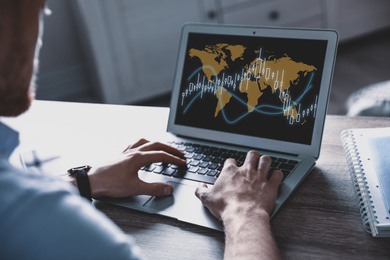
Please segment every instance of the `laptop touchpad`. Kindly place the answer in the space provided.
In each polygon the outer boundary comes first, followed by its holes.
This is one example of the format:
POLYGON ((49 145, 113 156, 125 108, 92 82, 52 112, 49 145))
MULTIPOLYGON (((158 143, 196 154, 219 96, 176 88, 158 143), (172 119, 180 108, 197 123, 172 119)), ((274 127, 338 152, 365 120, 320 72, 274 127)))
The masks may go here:
POLYGON ((202 205, 201 203, 195 195, 195 191, 196 187, 181 183, 177 182, 171 182, 166 182, 173 186, 174 190, 173 195, 167 196, 158 197, 154 197, 146 203, 145 207, 153 208, 158 211, 169 211, 173 210, 188 211, 196 205, 198 204, 202 205))
POLYGON ((173 195, 161 197, 154 197, 143 206, 153 209, 157 214, 159 214, 175 218, 185 222, 188 222, 200 225, 221 229, 221 224, 203 205, 200 200, 196 197, 195 192, 196 186, 189 185, 176 182, 166 182, 174 187, 174 191, 173 195))

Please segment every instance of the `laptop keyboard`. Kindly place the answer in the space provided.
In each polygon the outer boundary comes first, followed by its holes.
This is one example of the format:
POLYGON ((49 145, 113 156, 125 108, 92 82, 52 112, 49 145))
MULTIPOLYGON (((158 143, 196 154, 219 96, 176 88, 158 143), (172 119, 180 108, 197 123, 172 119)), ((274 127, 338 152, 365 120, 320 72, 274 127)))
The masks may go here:
MULTIPOLYGON (((239 167, 245 162, 246 152, 239 151, 185 142, 169 142, 170 145, 185 153, 185 157, 187 161, 187 166, 180 166, 162 163, 155 163, 142 167, 141 170, 148 172, 170 176, 178 178, 182 178, 199 182, 203 182, 209 184, 214 184, 220 173, 227 158, 235 158, 239 167)), ((284 176, 284 179, 295 169, 299 162, 298 160, 294 160, 271 156, 272 161, 269 172, 278 169, 282 171, 284 176)))

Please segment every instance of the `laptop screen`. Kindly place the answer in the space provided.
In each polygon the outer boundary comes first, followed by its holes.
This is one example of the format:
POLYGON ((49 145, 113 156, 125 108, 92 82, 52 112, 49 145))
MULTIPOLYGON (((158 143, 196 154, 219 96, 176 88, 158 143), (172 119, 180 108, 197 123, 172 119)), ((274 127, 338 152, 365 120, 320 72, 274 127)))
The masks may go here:
POLYGON ((180 43, 170 109, 167 131, 176 135, 239 146, 318 158, 320 150, 338 40, 337 32, 331 30, 265 27, 229 25, 186 24, 183 28, 180 43))
POLYGON ((324 40, 284 38, 277 37, 245 36, 199 33, 189 33, 182 70, 180 89, 177 93, 176 115, 174 120, 175 124, 185 126, 282 141, 309 145, 311 144, 319 99, 320 87, 328 41, 324 40))

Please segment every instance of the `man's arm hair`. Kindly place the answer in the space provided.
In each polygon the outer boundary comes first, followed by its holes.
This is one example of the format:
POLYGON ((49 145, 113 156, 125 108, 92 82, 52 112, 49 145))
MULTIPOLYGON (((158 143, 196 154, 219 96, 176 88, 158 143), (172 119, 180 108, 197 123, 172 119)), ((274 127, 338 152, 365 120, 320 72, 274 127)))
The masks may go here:
POLYGON ((270 225, 269 216, 267 212, 250 212, 241 211, 237 212, 232 212, 227 214, 223 221, 224 222, 226 238, 226 245, 224 259, 279 259, 279 252, 273 237, 270 225))
POLYGON ((278 170, 274 171, 270 178, 267 178, 269 169, 271 162, 271 158, 267 156, 260 156, 258 152, 254 151, 249 151, 243 166, 239 167, 234 159, 230 159, 226 160, 224 167, 219 177, 212 188, 208 188, 205 184, 201 187, 197 187, 196 195, 211 212, 212 214, 223 221, 226 236, 225 259, 279 259, 280 257, 272 234, 270 224, 270 215, 274 207, 277 195, 278 187, 283 177, 282 172, 278 170))

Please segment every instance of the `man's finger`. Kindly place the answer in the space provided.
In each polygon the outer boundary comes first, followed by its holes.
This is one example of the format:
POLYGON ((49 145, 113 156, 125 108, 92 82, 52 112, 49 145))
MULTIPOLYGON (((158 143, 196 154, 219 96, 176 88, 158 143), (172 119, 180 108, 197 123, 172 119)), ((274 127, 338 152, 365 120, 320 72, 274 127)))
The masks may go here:
POLYGON ((149 142, 148 140, 142 138, 140 139, 136 142, 135 143, 128 146, 123 152, 125 152, 131 149, 133 149, 141 146, 149 142))
POLYGON ((252 150, 247 153, 244 164, 245 165, 251 166, 257 168, 260 156, 258 152, 252 150))
MULTIPOLYGON (((222 171, 221 170, 220 176, 225 174, 226 170, 224 169, 228 169, 227 168, 232 166, 233 164, 236 168, 237 166, 237 161, 233 158, 229 158, 225 160, 222 171)), ((222 178, 217 178, 216 182, 220 182, 218 181, 222 178)))
POLYGON ((144 151, 146 152, 141 152, 137 155, 134 153, 132 154, 133 156, 138 156, 138 157, 137 160, 134 160, 133 163, 136 163, 138 167, 139 167, 153 163, 157 162, 170 163, 168 164, 182 165, 186 164, 186 161, 174 155, 168 153, 164 151, 144 151))
POLYGON ((237 165, 237 161, 233 158, 230 158, 226 159, 224 163, 224 167, 227 167, 232 164, 235 165, 237 165))
POLYGON ((208 186, 204 183, 201 184, 196 188, 195 193, 195 195, 201 200, 202 204, 205 198, 205 194, 210 190, 208 190, 208 186))
POLYGON ((264 178, 266 178, 268 174, 270 165, 271 165, 272 161, 270 157, 265 155, 264 155, 260 157, 258 168, 259 171, 261 176, 264 178))
POLYGON ((269 181, 274 188, 277 188, 280 184, 283 179, 283 173, 279 170, 274 170, 272 173, 271 177, 270 177, 269 181))
POLYGON ((163 143, 159 142, 148 142, 139 147, 138 147, 140 151, 150 151, 157 150, 155 151, 161 150, 171 154, 175 155, 179 157, 183 157, 184 155, 184 153, 177 149, 173 147, 163 143))

